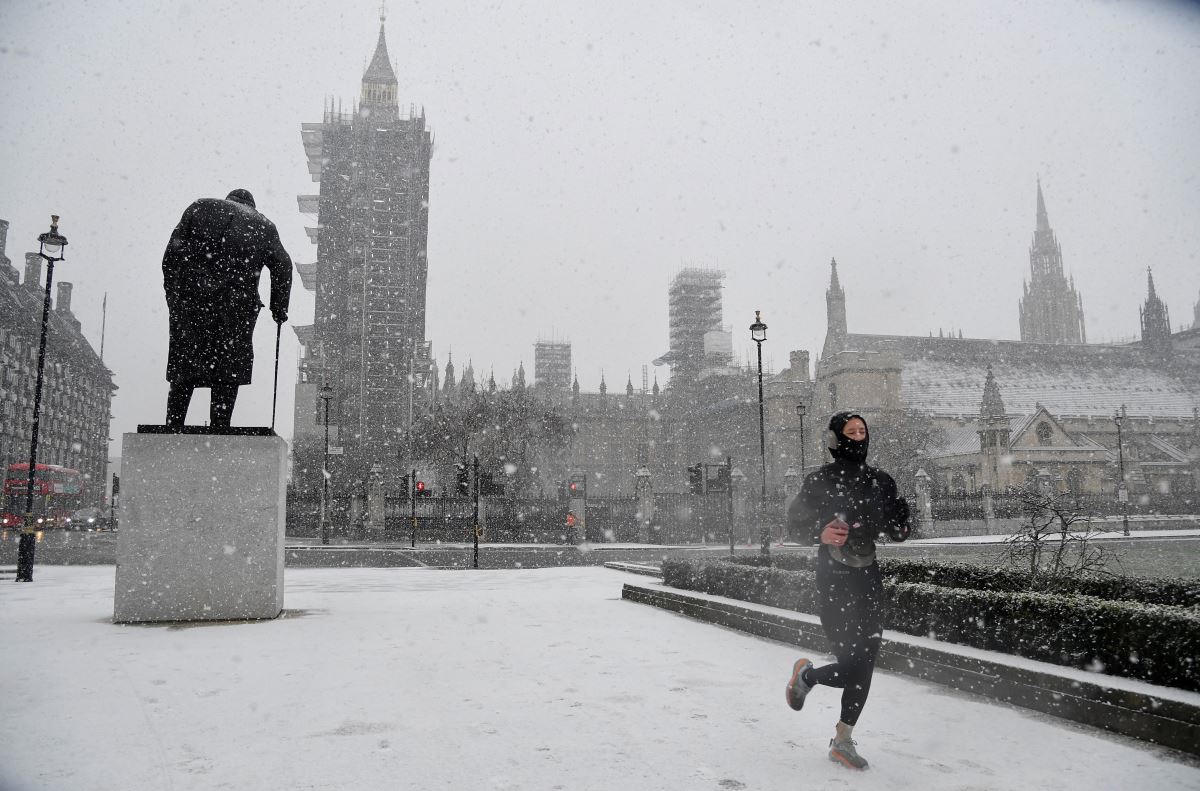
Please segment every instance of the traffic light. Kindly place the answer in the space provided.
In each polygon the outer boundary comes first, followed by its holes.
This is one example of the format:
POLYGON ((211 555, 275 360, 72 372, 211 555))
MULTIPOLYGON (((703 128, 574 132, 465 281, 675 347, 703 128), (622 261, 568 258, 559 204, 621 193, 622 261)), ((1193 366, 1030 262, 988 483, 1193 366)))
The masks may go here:
POLYGON ((586 498, 586 485, 587 481, 586 474, 577 474, 570 477, 568 485, 568 495, 572 498, 586 498))
POLYGON ((430 495, 430 493, 427 489, 426 485, 424 481, 417 481, 415 485, 415 490, 416 496, 421 497, 426 497, 430 495))
POLYGON ((470 495, 470 488, 469 471, 468 466, 464 463, 455 463, 456 477, 456 492, 461 496, 465 497, 470 495))
POLYGON ((725 492, 731 491, 731 470, 728 464, 722 464, 717 467, 717 474, 715 479, 709 483, 709 490, 725 492))
POLYGON ((702 464, 697 464, 687 467, 689 492, 692 494, 704 494, 704 468, 702 464))
POLYGON ((502 482, 498 483, 495 481, 494 474, 490 472, 482 472, 480 475, 480 492, 481 496, 504 496, 505 484, 502 482))

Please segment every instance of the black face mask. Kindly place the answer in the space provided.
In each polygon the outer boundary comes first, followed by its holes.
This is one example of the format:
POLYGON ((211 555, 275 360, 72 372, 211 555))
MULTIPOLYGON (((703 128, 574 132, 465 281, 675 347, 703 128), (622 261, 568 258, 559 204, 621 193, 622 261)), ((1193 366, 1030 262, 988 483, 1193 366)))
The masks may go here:
POLYGON ((829 446, 830 453, 835 460, 845 464, 861 465, 866 463, 869 446, 869 428, 866 437, 862 440, 855 440, 845 436, 842 432, 846 424, 852 419, 857 418, 863 421, 865 428, 866 422, 862 416, 852 412, 839 412, 832 417, 828 427, 831 434, 829 446), (836 446, 832 440, 836 436, 836 446))

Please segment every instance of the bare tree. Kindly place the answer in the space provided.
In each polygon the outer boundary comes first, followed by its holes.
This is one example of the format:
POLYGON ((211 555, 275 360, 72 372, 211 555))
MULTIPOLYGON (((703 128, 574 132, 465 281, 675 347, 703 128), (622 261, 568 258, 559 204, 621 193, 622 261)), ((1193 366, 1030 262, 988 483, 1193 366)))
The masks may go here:
POLYGON ((904 409, 884 412, 874 418, 871 427, 871 464, 880 468, 891 474, 903 494, 913 496, 916 492, 916 472, 923 468, 933 469, 931 452, 945 443, 945 431, 936 426, 929 415, 918 410, 904 409))
POLYGON ((1084 575, 1109 573, 1108 566, 1112 558, 1104 548, 1091 542, 1105 531, 1092 520, 1092 515, 1080 506, 1072 493, 1054 493, 1038 482, 1032 482, 1013 491, 1021 502, 1024 519, 1019 530, 1006 539, 1004 556, 1008 563, 1028 569, 1031 590, 1054 589, 1059 581, 1078 578, 1084 575))

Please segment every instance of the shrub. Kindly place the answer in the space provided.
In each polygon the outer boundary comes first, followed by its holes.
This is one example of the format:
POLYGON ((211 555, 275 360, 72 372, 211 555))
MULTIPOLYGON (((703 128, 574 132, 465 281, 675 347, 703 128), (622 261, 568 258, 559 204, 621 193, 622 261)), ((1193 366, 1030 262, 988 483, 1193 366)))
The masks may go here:
MULTIPOLYGON (((1028 592, 1017 588, 1022 576, 1013 570, 887 560, 885 572, 885 627, 901 632, 1109 674, 1129 677, 1200 692, 1200 609, 1124 600, 1106 600, 1090 595, 1028 592), (988 587, 968 588, 967 582, 988 587)), ((790 570, 739 559, 710 561, 668 560, 663 563, 664 582, 671 586, 804 612, 816 612, 814 571, 790 570)), ((1165 599, 1177 595, 1187 587, 1175 580, 1162 587, 1165 599)), ((793 557, 787 565, 811 566, 811 559, 793 557)), ((1113 584, 1109 593, 1128 590, 1129 579, 1124 586, 1113 584)), ((1134 587, 1143 593, 1156 589, 1153 584, 1139 589, 1133 579, 1134 587)))
MULTIPOLYGON (((879 564, 885 578, 895 582, 925 583, 954 588, 969 588, 984 591, 1007 592, 1030 592, 1031 580, 1026 572, 1007 567, 988 567, 965 563, 892 559, 880 559, 879 564)), ((1112 601, 1124 601, 1155 605, 1195 607, 1200 605, 1200 580, 1169 578, 1139 578, 1114 575, 1110 576, 1086 575, 1075 579, 1063 578, 1056 580, 1051 592, 1068 595, 1085 595, 1112 601)))
MULTIPOLYGON (((995 567, 940 561, 891 559, 879 559, 880 569, 888 580, 899 583, 927 583, 950 588, 967 588, 983 591, 1006 592, 1031 592, 1031 580, 1026 572, 1008 567, 995 567)), ((1140 578, 1115 575, 1109 576, 1085 575, 1078 579, 1057 579, 1050 592, 1090 596, 1112 601, 1126 601, 1154 605, 1200 607, 1200 580, 1177 578, 1140 578)), ((764 566, 793 570, 813 570, 814 557, 806 555, 776 555, 769 558, 750 556, 723 560, 741 565, 764 566)))

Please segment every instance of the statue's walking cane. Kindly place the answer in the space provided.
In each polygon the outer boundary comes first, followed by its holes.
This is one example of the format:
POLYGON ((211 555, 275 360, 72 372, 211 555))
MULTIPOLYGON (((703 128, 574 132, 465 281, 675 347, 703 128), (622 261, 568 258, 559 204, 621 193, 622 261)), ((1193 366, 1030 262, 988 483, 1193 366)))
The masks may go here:
POLYGON ((274 381, 272 407, 271 429, 273 432, 276 412, 276 404, 278 389, 278 373, 279 367, 280 345, 282 323, 277 322, 277 334, 275 348, 274 381))

